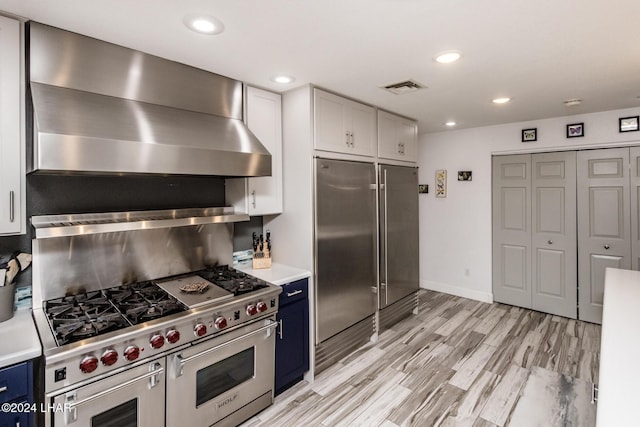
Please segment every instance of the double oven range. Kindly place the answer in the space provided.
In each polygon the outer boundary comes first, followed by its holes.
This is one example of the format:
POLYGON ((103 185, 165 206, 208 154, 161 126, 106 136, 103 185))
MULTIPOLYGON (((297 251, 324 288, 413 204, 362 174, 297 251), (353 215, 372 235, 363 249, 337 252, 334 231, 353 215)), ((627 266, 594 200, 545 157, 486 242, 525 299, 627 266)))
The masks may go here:
MULTIPOLYGON (((44 417, 44 426, 136 427, 237 425, 273 403, 275 330, 278 299, 281 288, 226 266, 216 266, 156 279, 139 281, 91 290, 66 286, 66 294, 35 302, 33 314, 43 346, 43 382, 40 393, 44 406, 51 409, 44 417)), ((96 249, 105 243, 105 236, 76 236, 53 245, 34 244, 34 297, 36 276, 43 282, 60 279, 48 279, 42 268, 60 259, 54 247, 71 247, 77 262, 95 257, 96 249)), ((161 240, 166 244, 181 246, 190 241, 202 251, 197 235, 206 242, 227 236, 226 225, 216 225, 201 227, 186 227, 145 237, 149 243, 131 250, 118 243, 110 249, 99 248, 101 254, 133 251, 146 253, 161 240)), ((90 268, 101 281, 111 272, 101 264, 90 268)), ((113 255, 108 255, 103 263, 113 265, 113 255)), ((52 295, 51 290, 41 289, 38 293, 52 295)), ((111 240, 120 241, 122 236, 112 236, 111 240)))

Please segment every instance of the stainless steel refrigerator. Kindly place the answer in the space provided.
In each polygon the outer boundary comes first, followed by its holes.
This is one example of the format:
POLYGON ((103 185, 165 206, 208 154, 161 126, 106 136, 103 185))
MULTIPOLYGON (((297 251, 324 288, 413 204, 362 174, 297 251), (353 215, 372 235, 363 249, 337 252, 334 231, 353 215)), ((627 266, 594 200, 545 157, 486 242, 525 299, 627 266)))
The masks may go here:
MULTIPOLYGON (((373 163, 315 158, 315 190, 316 312, 316 373, 346 351, 367 341, 375 332, 375 315, 378 308, 382 310, 418 290, 418 209, 416 168, 380 165, 378 171, 373 163), (378 214, 378 196, 380 210, 378 214)), ((385 318, 388 323, 399 316, 394 314, 385 318)))
POLYGON ((407 298, 419 289, 418 179, 417 168, 391 165, 379 165, 380 198, 379 202, 380 280, 379 295, 380 329, 385 329, 414 310, 417 305, 417 298, 407 298))

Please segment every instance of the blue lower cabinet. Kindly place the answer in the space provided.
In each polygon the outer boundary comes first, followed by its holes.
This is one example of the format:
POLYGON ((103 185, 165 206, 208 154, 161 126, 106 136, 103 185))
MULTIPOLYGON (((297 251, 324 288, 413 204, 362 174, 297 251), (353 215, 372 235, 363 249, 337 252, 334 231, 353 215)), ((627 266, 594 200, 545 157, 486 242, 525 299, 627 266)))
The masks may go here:
POLYGON ((275 394, 278 395, 302 379, 305 372, 309 370, 309 313, 308 290, 308 279, 303 279, 283 286, 283 290, 280 295, 277 319, 280 325, 276 342, 275 383, 275 394))
MULTIPOLYGON (((33 425, 32 416, 30 412, 18 412, 12 413, 0 412, 0 427, 29 427, 33 425)), ((26 402, 19 402, 24 403, 25 407, 28 403, 26 402)))
POLYGON ((34 414, 32 409, 33 405, 33 370, 31 361, 0 369, 0 403, 3 407, 0 411, 0 427, 31 427, 35 424, 33 420, 34 414))

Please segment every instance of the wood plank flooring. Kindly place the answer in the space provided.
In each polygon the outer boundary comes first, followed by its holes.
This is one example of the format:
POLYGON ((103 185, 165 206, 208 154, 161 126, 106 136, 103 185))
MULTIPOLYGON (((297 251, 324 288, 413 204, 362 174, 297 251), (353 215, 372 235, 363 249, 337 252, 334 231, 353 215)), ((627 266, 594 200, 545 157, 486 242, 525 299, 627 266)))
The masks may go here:
POLYGON ((332 426, 463 426, 478 427, 501 426, 594 426, 596 407, 590 403, 591 383, 598 383, 600 326, 497 303, 489 304, 421 289, 419 314, 402 321, 380 335, 377 343, 369 343, 318 375, 312 385, 303 381, 276 398, 273 405, 246 422, 242 427, 275 426, 327 427, 332 426))

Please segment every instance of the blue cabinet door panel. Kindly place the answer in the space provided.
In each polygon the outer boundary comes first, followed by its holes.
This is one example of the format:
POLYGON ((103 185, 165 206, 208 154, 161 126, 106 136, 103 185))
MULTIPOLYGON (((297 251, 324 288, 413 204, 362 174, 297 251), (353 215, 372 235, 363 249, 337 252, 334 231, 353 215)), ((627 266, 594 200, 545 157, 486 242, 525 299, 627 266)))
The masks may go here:
POLYGON ((0 403, 9 402, 19 398, 27 396, 30 388, 29 383, 30 379, 28 362, 24 362, 17 365, 0 370, 0 390, 4 390, 0 392, 0 403))
POLYGON ((280 295, 280 304, 277 319, 281 326, 276 342, 275 387, 275 394, 277 395, 301 379, 305 372, 309 370, 309 320, 308 287, 307 278, 284 286, 283 291, 280 295))

